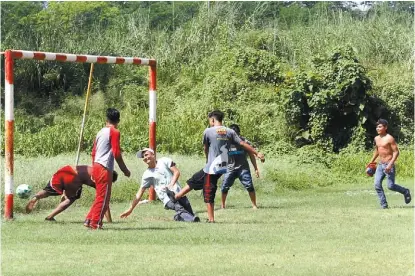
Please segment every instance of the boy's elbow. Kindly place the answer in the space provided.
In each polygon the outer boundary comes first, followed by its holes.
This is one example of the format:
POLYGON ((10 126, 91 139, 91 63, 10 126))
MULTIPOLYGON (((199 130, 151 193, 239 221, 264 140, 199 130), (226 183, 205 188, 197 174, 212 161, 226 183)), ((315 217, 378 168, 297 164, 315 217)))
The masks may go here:
POLYGON ((114 158, 118 161, 119 161, 121 157, 121 153, 119 152, 113 152, 114 158))

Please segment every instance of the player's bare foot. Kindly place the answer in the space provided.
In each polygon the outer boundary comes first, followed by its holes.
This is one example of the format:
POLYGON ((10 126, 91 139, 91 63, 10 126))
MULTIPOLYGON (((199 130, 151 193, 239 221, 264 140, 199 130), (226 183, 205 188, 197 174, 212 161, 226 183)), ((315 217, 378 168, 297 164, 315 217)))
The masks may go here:
POLYGON ((253 207, 252 205, 252 209, 257 210, 258 208, 255 204, 253 207))
POLYGON ((30 200, 26 206, 26 212, 27 214, 31 213, 35 206, 37 202, 37 200, 38 199, 34 198, 30 200))
POLYGON ((221 205, 221 209, 225 209, 227 207, 225 205, 221 205))

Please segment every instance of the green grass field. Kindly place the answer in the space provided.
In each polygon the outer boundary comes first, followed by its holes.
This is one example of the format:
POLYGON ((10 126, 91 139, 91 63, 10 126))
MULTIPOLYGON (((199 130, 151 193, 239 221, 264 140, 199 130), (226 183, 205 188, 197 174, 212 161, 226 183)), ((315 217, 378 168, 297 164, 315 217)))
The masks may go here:
MULTIPOLYGON (((189 197, 195 210, 202 219, 202 223, 181 223, 172 221, 173 211, 164 210, 160 202, 138 206, 128 219, 120 219, 118 215, 130 205, 124 198, 132 198, 138 186, 137 180, 145 167, 131 156, 127 156, 127 162, 133 173, 131 181, 122 176, 114 188, 114 197, 111 206, 114 223, 104 224, 105 230, 99 231, 88 230, 81 225, 91 202, 93 190, 86 188, 82 199, 57 217, 58 222, 45 222, 44 218, 57 202, 59 198, 46 198, 31 215, 26 215, 21 212, 26 200, 16 199, 15 221, 2 222, 1 232, 2 242, 2 275, 178 275, 414 275, 414 214, 413 203, 405 206, 402 195, 387 191, 388 202, 391 208, 387 210, 379 210, 377 198, 372 183, 373 179, 365 177, 351 178, 335 185, 298 191, 281 188, 267 178, 267 173, 277 166, 277 160, 269 160, 261 166, 263 177, 255 181, 258 192, 258 210, 251 209, 248 196, 237 181, 228 197, 228 208, 224 210, 216 209, 216 224, 209 224, 204 222, 207 217, 200 192, 192 192, 189 197)), ((42 187, 55 169, 73 161, 70 155, 46 159, 16 159, 16 185, 23 182, 33 168, 40 170, 30 178, 36 189, 42 187)), ((203 158, 176 156, 174 158, 182 172, 182 183, 203 165, 203 158)), ((413 189, 413 180, 398 178, 398 183, 413 189)), ((309 170, 311 182, 316 172, 309 170)), ((84 163, 89 161, 88 156, 82 156, 84 163)), ((218 191, 217 200, 218 209, 220 196, 218 191)))

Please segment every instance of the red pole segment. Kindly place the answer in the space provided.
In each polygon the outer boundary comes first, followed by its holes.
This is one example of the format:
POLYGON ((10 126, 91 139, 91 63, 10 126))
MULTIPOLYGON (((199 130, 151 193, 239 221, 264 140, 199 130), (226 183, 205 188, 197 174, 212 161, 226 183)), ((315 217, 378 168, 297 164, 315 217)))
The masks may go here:
POLYGON ((14 101, 13 58, 11 49, 5 52, 5 176, 4 174, 5 182, 5 202, 4 219, 9 220, 13 218, 13 183, 14 161, 13 139, 14 125, 14 101))
MULTIPOLYGON (((154 151, 156 155, 156 98, 156 65, 154 61, 153 65, 149 66, 149 145, 154 151)), ((149 200, 151 201, 156 199, 156 195, 153 187, 151 187, 149 191, 149 200)))

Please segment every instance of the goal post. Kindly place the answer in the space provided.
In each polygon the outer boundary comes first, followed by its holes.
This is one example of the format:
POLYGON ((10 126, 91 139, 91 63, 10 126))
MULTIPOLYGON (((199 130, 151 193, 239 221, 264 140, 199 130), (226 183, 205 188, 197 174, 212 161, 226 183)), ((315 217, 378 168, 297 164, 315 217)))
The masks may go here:
MULTIPOLYGON (((29 59, 49 61, 72 62, 88 63, 111 64, 128 64, 145 66, 149 66, 149 147, 156 151, 156 71, 157 63, 155 59, 151 59, 132 57, 123 57, 105 56, 85 55, 58 53, 31 51, 15 50, 7 50, 3 53, 5 54, 5 171, 4 178, 5 196, 4 219, 13 219, 14 171, 14 149, 13 145, 14 141, 14 75, 13 71, 15 59, 29 59)), ((155 192, 152 187, 149 192, 149 200, 155 200, 155 192)))

